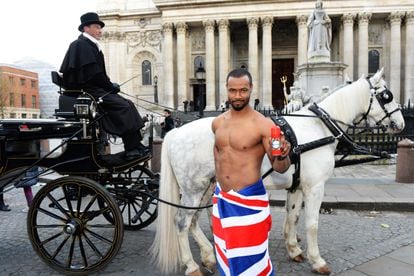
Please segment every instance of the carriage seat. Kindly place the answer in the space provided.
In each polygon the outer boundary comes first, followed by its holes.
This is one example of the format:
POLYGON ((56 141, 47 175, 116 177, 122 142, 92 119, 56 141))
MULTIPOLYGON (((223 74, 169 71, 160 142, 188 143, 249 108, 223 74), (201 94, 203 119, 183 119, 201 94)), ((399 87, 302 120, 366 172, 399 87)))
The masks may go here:
MULTIPOLYGON (((53 83, 59 86, 59 108, 55 110, 54 116, 58 118, 63 118, 69 120, 76 120, 76 117, 74 113, 74 105, 78 97, 85 93, 82 89, 69 89, 63 85, 63 78, 61 73, 56 71, 51 71, 51 78, 53 83)), ((89 96, 93 98, 90 94, 89 96)))

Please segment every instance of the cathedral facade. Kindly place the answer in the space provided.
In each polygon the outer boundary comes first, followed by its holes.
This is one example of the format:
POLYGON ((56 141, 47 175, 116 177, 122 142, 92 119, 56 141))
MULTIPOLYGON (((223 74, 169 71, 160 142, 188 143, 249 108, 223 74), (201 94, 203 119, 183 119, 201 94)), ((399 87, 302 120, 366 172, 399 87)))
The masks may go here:
MULTIPOLYGON (((314 0, 166 0, 98 0, 97 12, 106 24, 102 41, 110 78, 120 83, 127 81, 122 90, 146 102, 156 101, 165 107, 182 110, 186 101, 196 111, 202 106, 207 110, 216 110, 226 99, 225 79, 229 71, 235 68, 247 68, 252 75, 253 79, 252 105, 255 99, 261 107, 283 108, 284 85, 287 93, 297 78, 298 68, 308 63, 308 19, 315 7, 314 0), (196 72, 205 72, 203 79, 197 78, 196 72)), ((322 5, 331 21, 331 36, 330 55, 331 61, 345 63, 344 80, 354 81, 363 76, 369 76, 383 67, 385 71, 385 79, 396 100, 402 104, 414 101, 414 1, 376 0, 325 0, 322 5)))

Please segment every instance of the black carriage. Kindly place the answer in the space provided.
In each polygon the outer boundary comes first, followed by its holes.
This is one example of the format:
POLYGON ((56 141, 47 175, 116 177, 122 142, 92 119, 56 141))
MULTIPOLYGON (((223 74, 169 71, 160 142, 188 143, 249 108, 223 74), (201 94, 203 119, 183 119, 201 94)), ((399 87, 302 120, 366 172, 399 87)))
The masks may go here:
MULTIPOLYGON (((122 243, 124 229, 137 230, 147 226, 155 220, 157 215, 158 176, 149 169, 151 154, 129 161, 123 159, 124 152, 113 154, 107 154, 109 136, 100 126, 101 118, 106 115, 100 111, 99 104, 100 99, 95 99, 83 91, 66 90, 60 89, 59 109, 55 111, 56 119, 8 119, 0 121, 0 191, 4 193, 22 184, 22 179, 29 168, 40 168, 41 173, 35 177, 52 172, 58 173, 58 177, 50 181, 38 191, 28 212, 27 223, 28 234, 33 247, 40 257, 51 267, 66 274, 83 274, 97 271, 110 262, 117 253, 122 243), (59 146, 42 156, 40 145, 43 141, 57 137, 62 141, 59 146)), ((56 84, 60 85, 58 73, 52 72, 52 79, 56 84)), ((152 148, 152 134, 149 140, 152 148)))

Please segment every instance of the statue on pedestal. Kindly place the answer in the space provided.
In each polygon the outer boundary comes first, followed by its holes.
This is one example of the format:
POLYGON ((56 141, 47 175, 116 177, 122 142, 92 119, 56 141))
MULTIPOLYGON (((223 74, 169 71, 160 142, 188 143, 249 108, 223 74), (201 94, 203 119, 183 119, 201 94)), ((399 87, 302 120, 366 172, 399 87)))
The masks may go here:
POLYGON ((330 62, 330 47, 332 36, 331 21, 329 17, 325 12, 323 8, 322 0, 316 0, 315 8, 309 17, 307 24, 309 32, 308 49, 308 62, 330 62))

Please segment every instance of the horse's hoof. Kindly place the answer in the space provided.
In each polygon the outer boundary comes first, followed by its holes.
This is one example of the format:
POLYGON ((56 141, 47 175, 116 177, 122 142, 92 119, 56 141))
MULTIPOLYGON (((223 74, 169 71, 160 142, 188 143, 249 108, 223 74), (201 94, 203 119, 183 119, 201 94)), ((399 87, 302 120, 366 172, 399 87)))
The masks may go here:
POLYGON ((323 275, 327 275, 331 274, 331 270, 329 266, 327 265, 325 265, 317 269, 313 268, 312 267, 312 272, 318 274, 323 275))
POLYGON ((207 274, 213 275, 215 274, 216 268, 216 264, 210 263, 206 264, 202 263, 202 267, 209 273, 207 274))
POLYGON ((300 263, 305 261, 305 258, 303 254, 300 254, 295 257, 291 259, 295 262, 296 262, 300 263))
POLYGON ((297 242, 301 242, 301 239, 299 235, 296 235, 297 241, 297 242))
POLYGON ((189 276, 203 276, 202 272, 198 269, 197 270, 192 272, 186 275, 189 276))

